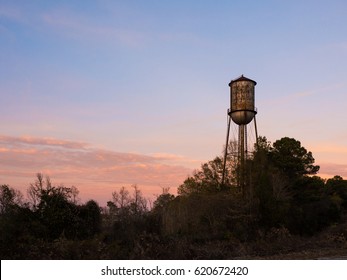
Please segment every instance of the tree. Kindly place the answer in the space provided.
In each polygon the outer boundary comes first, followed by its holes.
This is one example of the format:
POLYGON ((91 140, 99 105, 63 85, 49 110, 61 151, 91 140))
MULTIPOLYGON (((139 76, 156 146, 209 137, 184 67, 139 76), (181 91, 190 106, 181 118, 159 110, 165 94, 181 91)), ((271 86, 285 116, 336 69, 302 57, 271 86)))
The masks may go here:
POLYGON ((132 213, 136 215, 145 213, 147 210, 147 201, 143 196, 140 190, 136 184, 132 186, 134 190, 134 193, 132 201, 130 205, 132 213))
POLYGON ((73 186, 72 186, 67 189, 68 190, 67 194, 68 192, 68 197, 69 201, 73 203, 73 204, 77 204, 79 200, 78 194, 79 196, 79 191, 77 187, 73 186))
POLYGON ((162 190, 162 194, 158 196, 153 205, 153 212, 159 212, 163 210, 175 197, 175 196, 169 193, 169 188, 163 188, 162 190))
POLYGON ((9 187, 8 185, 1 185, 0 188, 0 214, 4 214, 8 212, 11 209, 16 206, 21 206, 23 203, 23 196, 20 191, 14 189, 9 187))
POLYGON ((326 182, 326 186, 330 195, 336 199, 339 200, 341 200, 341 203, 344 208, 347 208, 347 180, 342 180, 344 179, 340 176, 337 175, 332 178, 327 180, 326 182))
POLYGON ((48 176, 47 175, 45 180, 43 173, 37 173, 36 177, 37 177, 36 181, 33 183, 31 183, 27 191, 29 199, 33 208, 36 209, 38 205, 40 202, 42 194, 45 191, 49 191, 52 187, 51 182, 48 176))
POLYGON ((37 173, 35 182, 31 183, 27 191, 29 199, 34 210, 41 204, 44 203, 43 199, 53 194, 62 196, 64 199, 73 204, 76 204, 79 199, 78 198, 79 191, 75 186, 67 187, 63 186, 65 185, 53 186, 53 185, 49 176, 45 176, 41 173, 37 173))
POLYGON ((291 198, 292 194, 289 188, 290 186, 288 177, 283 170, 277 167, 273 160, 273 155, 274 149, 269 140, 265 137, 260 136, 256 145, 253 157, 248 163, 250 165, 251 175, 251 181, 252 187, 256 192, 259 197, 259 195, 263 198, 269 199, 269 195, 277 201, 287 201, 291 198), (267 192, 265 196, 259 192, 261 191, 259 190, 267 192), (268 183, 264 184, 264 181, 268 183))
POLYGON ((78 215, 80 219, 80 227, 78 231, 78 234, 79 238, 86 238, 91 237, 100 232, 101 230, 101 213, 100 208, 97 202, 93 200, 89 200, 87 203, 79 207, 79 213, 78 215))
POLYGON ((193 175, 188 177, 183 183, 183 184, 178 187, 178 194, 181 195, 197 194, 206 193, 213 193, 218 192, 223 190, 223 187, 227 188, 231 186, 228 183, 224 184, 226 186, 221 186, 222 175, 223 169, 223 161, 221 157, 217 157, 213 160, 208 162, 201 165, 201 170, 195 171, 193 175))
POLYGON ((107 203, 107 207, 108 205, 111 214, 116 215, 118 219, 122 219, 130 215, 139 215, 144 214, 147 210, 147 200, 143 196, 140 190, 136 184, 131 186, 134 190, 133 194, 132 196, 128 190, 123 185, 118 192, 114 191, 112 194, 113 200, 108 202, 107 203))
POLYGON ((329 198, 326 191, 324 180, 317 176, 306 176, 316 174, 320 167, 314 164, 315 161, 311 152, 302 147, 300 141, 287 137, 282 138, 276 141, 272 144, 264 137, 260 137, 252 161, 252 182, 255 195, 254 200, 257 204, 257 212, 259 216, 261 224, 269 228, 276 226, 285 226, 293 232, 303 234, 311 234, 339 218, 338 200, 329 198))
POLYGON ((77 235, 77 231, 79 216, 78 218, 79 209, 77 205, 75 204, 77 200, 77 196, 79 192, 76 187, 66 187, 62 185, 54 186, 48 176, 44 177, 44 174, 38 173, 35 182, 30 184, 28 191, 28 195, 31 201, 31 207, 36 215, 40 220, 40 222, 46 230, 42 231, 42 238, 53 239, 58 238, 62 233, 68 238, 73 238, 77 235))
POLYGON ((51 189, 43 191, 41 196, 40 201, 35 212, 39 216, 42 223, 47 229, 47 236, 45 236, 47 239, 52 240, 57 238, 64 233, 65 237, 70 238, 74 238, 76 235, 76 226, 78 218, 78 206, 70 202, 62 189, 58 187, 52 187, 51 189))
POLYGON ((262 151, 267 153, 271 151, 271 142, 267 140, 268 139, 264 136, 259 136, 258 139, 257 143, 255 145, 255 151, 257 152, 262 151))
POLYGON ((281 170, 285 174, 289 177, 299 177, 305 175, 313 175, 318 172, 320 167, 318 165, 314 165, 315 160, 314 159, 311 152, 302 147, 300 141, 287 137, 285 137, 273 143, 273 147, 270 151, 271 159, 275 166, 281 170))
POLYGON ((128 206, 129 206, 131 200, 129 191, 123 186, 118 192, 116 191, 115 190, 112 194, 113 200, 114 205, 118 208, 123 209, 128 206))
POLYGON ((41 230, 40 224, 37 218, 25 202, 23 204, 23 196, 19 191, 12 188, 7 185, 2 185, 0 188, 0 255, 1 259, 22 259, 30 254, 30 246, 34 236, 41 230))
POLYGON ((137 185, 132 185, 133 193, 130 193, 125 187, 121 187, 119 191, 115 191, 112 193, 113 201, 109 201, 107 205, 109 209, 109 217, 107 217, 109 223, 107 239, 110 240, 118 240, 119 242, 123 242, 127 244, 126 248, 128 249, 134 245, 140 234, 148 230, 148 217, 147 200, 143 196, 137 185))

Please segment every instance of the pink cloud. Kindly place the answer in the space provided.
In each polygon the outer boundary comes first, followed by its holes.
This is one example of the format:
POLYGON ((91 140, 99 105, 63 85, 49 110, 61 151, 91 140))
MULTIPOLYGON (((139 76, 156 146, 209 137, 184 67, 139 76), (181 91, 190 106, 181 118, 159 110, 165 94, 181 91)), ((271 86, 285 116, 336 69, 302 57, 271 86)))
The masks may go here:
POLYGON ((318 145, 312 145, 312 150, 313 150, 318 153, 322 153, 337 154, 347 154, 347 146, 343 145, 344 146, 335 144, 333 145, 325 143, 321 143, 318 145))
POLYGON ((20 145, 24 144, 33 145, 45 146, 43 145, 50 146, 60 146, 66 148, 77 149, 81 149, 86 148, 88 144, 83 142, 76 142, 72 141, 62 140, 51 138, 40 138, 28 136, 25 136, 17 137, 0 135, 0 144, 11 145, 20 145))
POLYGON ((327 163, 322 163, 321 165, 320 163, 320 168, 319 175, 324 178, 331 178, 336 175, 338 175, 344 178, 345 179, 347 179, 347 164, 343 164, 327 163))
POLYGON ((14 187, 18 187, 24 194, 29 183, 34 181, 36 172, 41 172, 51 177, 56 184, 75 185, 80 191, 81 197, 93 198, 93 194, 98 193, 99 200, 103 203, 111 198, 112 191, 121 186, 129 186, 137 183, 146 195, 152 195, 152 190, 157 190, 156 193, 160 193, 160 187, 172 187, 173 192, 193 170, 182 165, 167 163, 181 156, 169 155, 152 156, 130 153, 122 153, 108 150, 92 148, 88 143, 49 138, 0 136, 0 184, 9 184, 14 187))

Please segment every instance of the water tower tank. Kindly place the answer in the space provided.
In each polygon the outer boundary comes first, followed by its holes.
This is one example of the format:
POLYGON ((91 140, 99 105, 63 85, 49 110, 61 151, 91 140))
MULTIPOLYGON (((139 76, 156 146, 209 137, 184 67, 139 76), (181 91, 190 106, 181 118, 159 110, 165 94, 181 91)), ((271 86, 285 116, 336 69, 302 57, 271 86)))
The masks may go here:
POLYGON ((252 80, 247 78, 242 75, 242 76, 234 80, 229 83, 230 89, 230 103, 231 101, 229 113, 233 122, 239 125, 245 125, 251 122, 254 117, 256 113, 256 109, 254 105, 255 101, 254 94, 254 90, 256 82, 252 80))

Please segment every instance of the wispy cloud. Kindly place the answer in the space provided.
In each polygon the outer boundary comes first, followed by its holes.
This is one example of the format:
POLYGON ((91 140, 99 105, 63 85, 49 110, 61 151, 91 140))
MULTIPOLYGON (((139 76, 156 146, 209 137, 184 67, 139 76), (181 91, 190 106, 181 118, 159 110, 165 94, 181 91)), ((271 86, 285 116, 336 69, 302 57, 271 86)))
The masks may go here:
POLYGON ((339 89, 344 88, 345 88, 347 84, 344 82, 340 82, 342 83, 339 83, 328 85, 324 87, 318 88, 314 88, 309 90, 297 92, 294 92, 290 94, 283 96, 278 96, 277 98, 273 98, 270 100, 268 100, 267 104, 274 105, 279 105, 283 104, 287 105, 288 103, 299 102, 299 100, 309 97, 310 98, 318 94, 329 92, 333 92, 339 89))
POLYGON ((104 197, 109 196, 116 186, 125 185, 138 184, 144 188, 144 192, 152 191, 154 187, 165 186, 174 188, 181 184, 185 178, 192 170, 182 165, 172 164, 167 163, 177 158, 173 155, 169 155, 163 154, 159 156, 152 156, 130 153, 121 153, 104 149, 100 149, 94 148, 86 143, 58 139, 31 137, 26 136, 22 137, 4 136, 0 136, 0 158, 1 156, 0 168, 1 184, 5 183, 15 186, 26 180, 27 185, 21 187, 23 192, 29 183, 33 181, 36 173, 41 172, 50 176, 55 180, 63 183, 76 185, 80 190, 82 195, 86 190, 89 197, 93 197, 93 191, 104 189, 104 197))
POLYGON ((8 145, 13 146, 27 145, 40 146, 58 146, 71 149, 83 149, 87 147, 88 145, 87 143, 81 142, 62 140, 51 138, 43 137, 45 138, 40 138, 28 136, 16 137, 10 136, 0 135, 0 144, 8 145))
POLYGON ((336 154, 340 155, 345 154, 347 157, 347 146, 343 145, 339 145, 335 144, 334 145, 328 144, 320 143, 316 145, 311 145, 311 149, 316 153, 323 153, 336 154))
POLYGON ((321 166, 319 174, 322 177, 327 178, 331 178, 336 175, 338 175, 344 178, 345 179, 347 179, 347 164, 343 164, 327 163, 323 163, 319 165, 321 166))
POLYGON ((200 165, 201 161, 194 159, 190 159, 182 155, 173 154, 167 153, 155 153, 150 155, 156 159, 165 162, 169 164, 181 165, 198 166, 200 165))
POLYGON ((121 27, 93 22, 92 23, 91 18, 84 17, 83 15, 66 10, 58 10, 51 12, 47 12, 42 15, 42 22, 64 35, 79 39, 87 40, 89 41, 114 42, 133 47, 139 46, 144 42, 145 38, 144 33, 131 29, 126 29, 121 27))
MULTIPOLYGON (((97 42, 101 43, 110 42, 132 47, 136 47, 143 44, 143 43, 146 38, 145 34, 133 28, 126 28, 109 22, 105 23, 90 15, 85 14, 80 11, 74 11, 66 5, 60 5, 60 7, 47 9, 48 8, 35 8, 26 3, 21 6, 9 3, 4 4, 0 4, 0 18, 2 18, 28 26, 41 32, 48 27, 49 32, 53 32, 62 36, 90 42, 97 42)), ((0 25, 0 32, 8 32, 7 28, 0 25)))

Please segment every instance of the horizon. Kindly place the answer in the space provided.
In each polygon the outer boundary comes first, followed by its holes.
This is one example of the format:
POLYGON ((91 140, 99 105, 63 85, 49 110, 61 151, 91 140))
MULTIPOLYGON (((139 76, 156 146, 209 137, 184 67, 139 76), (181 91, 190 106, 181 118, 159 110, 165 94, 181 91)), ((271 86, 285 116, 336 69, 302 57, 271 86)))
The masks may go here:
MULTIPOLYGON (((80 142, 65 141, 51 138, 11 137, 5 137, 0 135, 0 143, 10 143, 13 149, 8 151, 15 153, 21 152, 21 161, 26 163, 32 161, 38 166, 43 166, 50 167, 52 162, 57 170, 48 169, 31 174, 26 173, 26 176, 22 176, 20 185, 13 185, 6 183, 1 183, 1 185, 6 185, 20 191, 24 196, 27 202, 27 191, 30 185, 37 180, 37 174, 40 173, 46 178, 48 176, 53 186, 76 187, 79 192, 77 198, 80 205, 90 200, 94 200, 102 207, 106 207, 107 202, 112 200, 112 192, 117 191, 124 187, 132 193, 131 189, 135 184, 144 196, 149 204, 153 203, 157 197, 165 189, 177 196, 177 187, 182 184, 187 177, 192 175, 194 170, 190 170, 179 165, 167 165, 162 163, 166 161, 171 163, 183 159, 177 158, 172 155, 158 154, 150 156, 128 153, 119 153, 111 151, 96 149, 86 143, 80 142), (137 175, 142 168, 146 168, 145 174, 147 178, 141 177, 142 184, 133 183, 137 175), (66 161, 71 161, 75 163, 75 170, 69 168, 69 172, 64 171, 66 161), (111 166, 115 161, 119 161, 123 157, 123 167, 119 168, 115 168, 111 166), (52 161, 52 157, 57 153, 57 149, 60 155, 65 155, 57 161, 52 161), (33 145, 39 145, 38 149, 29 148, 25 151, 26 144, 33 145), (96 178, 104 178, 99 181, 97 190, 93 188, 96 178), (33 161, 32 156, 36 156, 42 154, 41 161, 33 161), (99 169, 97 174, 92 173, 93 167, 97 164, 99 169), (75 173, 80 174, 89 175, 90 177, 75 176, 75 173), (176 182, 178 185, 172 188, 172 182, 176 182), (156 180, 160 180, 161 183, 153 184, 156 180), (63 179, 72 183, 67 185, 63 179), (69 158, 73 152, 73 159, 69 158), (20 148, 20 143, 25 145, 20 148), (23 159, 23 155, 29 156, 23 159), (109 169, 113 170, 110 175, 109 169), (63 149, 68 149, 64 153, 63 149), (163 172, 159 176, 158 172, 163 172), (112 179, 114 175, 116 179, 112 179), (173 171, 177 172, 172 174, 173 171)), ((319 172, 313 176, 318 176, 325 180, 330 179, 337 175, 345 178, 337 173, 335 175, 327 174, 321 174, 319 172)), ((11 159, 18 164, 19 159, 11 159)), ((4 152, 5 148, 1 148, 0 152, 4 152)), ((16 175, 12 173, 8 177, 16 175)), ((20 165, 16 167, 20 170, 20 165)))

